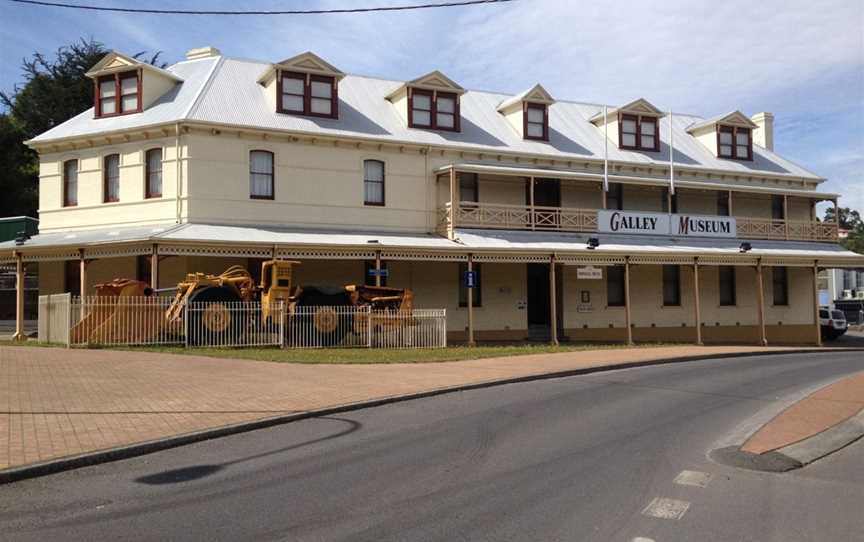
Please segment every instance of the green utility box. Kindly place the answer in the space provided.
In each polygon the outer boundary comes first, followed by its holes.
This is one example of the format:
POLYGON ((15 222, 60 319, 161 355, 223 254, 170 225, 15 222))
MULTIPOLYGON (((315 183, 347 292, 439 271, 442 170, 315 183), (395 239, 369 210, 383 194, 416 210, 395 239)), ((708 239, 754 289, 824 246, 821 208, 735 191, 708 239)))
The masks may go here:
POLYGON ((0 242, 15 240, 19 233, 24 231, 27 236, 32 236, 38 234, 38 220, 30 217, 22 216, 4 217, 0 218, 0 242))

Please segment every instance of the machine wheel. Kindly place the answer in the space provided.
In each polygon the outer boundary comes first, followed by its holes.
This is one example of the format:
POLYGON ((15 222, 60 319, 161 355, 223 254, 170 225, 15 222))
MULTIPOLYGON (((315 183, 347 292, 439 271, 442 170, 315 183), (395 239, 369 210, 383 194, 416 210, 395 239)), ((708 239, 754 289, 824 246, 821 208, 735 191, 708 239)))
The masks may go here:
POLYGON ((236 318, 229 308, 230 303, 240 301, 239 295, 227 288, 211 286, 199 290, 190 297, 190 302, 198 304, 201 310, 187 311, 188 327, 188 344, 195 346, 215 346, 228 343, 235 343, 242 332, 242 324, 241 319, 236 318))
POLYGON ((311 332, 314 345, 327 346, 335 346, 342 342, 346 335, 353 327, 352 316, 341 312, 333 307, 351 307, 350 295, 343 288, 305 287, 297 303, 297 307, 306 307, 311 314, 301 314, 296 316, 296 325, 306 333, 311 332))

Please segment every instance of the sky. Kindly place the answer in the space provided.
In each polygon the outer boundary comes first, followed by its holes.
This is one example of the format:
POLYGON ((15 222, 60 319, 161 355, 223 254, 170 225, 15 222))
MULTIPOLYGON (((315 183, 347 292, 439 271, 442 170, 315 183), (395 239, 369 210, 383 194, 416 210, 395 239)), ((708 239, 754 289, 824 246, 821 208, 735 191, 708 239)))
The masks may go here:
MULTIPOLYGON (((775 151, 827 179, 819 190, 842 194, 841 205, 864 209, 864 0, 723 0, 614 0, 526 0, 492 5, 385 13, 293 16, 179 16, 108 13, 29 6, 0 0, 0 89, 8 91, 21 81, 20 61, 38 51, 47 54, 82 37, 93 37, 111 49, 127 53, 163 51, 161 58, 170 63, 182 60, 187 49, 211 44, 229 56, 276 62, 310 49, 345 72, 407 81, 437 68, 466 88, 517 94, 539 82, 558 99, 621 105, 641 96, 662 109, 707 117, 737 109, 748 115, 767 110, 775 114, 775 151)), ((245 1, 69 0, 81 4, 177 9, 308 9, 411 4, 419 0, 249 0, 245 1)))

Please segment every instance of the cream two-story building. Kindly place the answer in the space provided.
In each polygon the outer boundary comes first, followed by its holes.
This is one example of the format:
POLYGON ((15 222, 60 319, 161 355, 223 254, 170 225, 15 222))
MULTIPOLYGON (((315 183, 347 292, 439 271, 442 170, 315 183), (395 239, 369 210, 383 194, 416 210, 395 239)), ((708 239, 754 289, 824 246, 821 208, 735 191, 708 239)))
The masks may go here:
POLYGON ((773 152, 773 115, 735 111, 706 118, 660 110, 643 97, 626 104, 599 105, 575 102, 548 93, 540 83, 516 96, 466 89, 438 70, 406 82, 347 74, 311 52, 277 62, 227 58, 214 48, 192 49, 185 60, 163 70, 112 52, 89 72, 95 88, 95 107, 27 142, 40 154, 40 234, 0 245, 1 262, 38 263, 40 291, 92 294, 94 285, 118 277, 139 278, 166 289, 192 271, 219 272, 236 263, 255 269, 263 258, 300 259, 299 284, 338 285, 366 281, 413 289, 416 307, 445 308, 452 340, 655 340, 712 342, 817 343, 815 275, 820 268, 862 267, 864 259, 837 245, 837 225, 816 219, 817 201, 837 202, 838 195, 818 191, 824 179, 773 152))

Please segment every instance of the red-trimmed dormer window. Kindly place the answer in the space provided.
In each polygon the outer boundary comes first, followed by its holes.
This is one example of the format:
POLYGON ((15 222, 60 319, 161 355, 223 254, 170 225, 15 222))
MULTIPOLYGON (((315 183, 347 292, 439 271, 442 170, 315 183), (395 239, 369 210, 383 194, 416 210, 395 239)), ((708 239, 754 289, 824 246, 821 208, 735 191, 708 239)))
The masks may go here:
POLYGON ((718 157, 723 158, 728 158, 740 160, 752 160, 752 143, 751 130, 748 128, 729 126, 718 126, 717 131, 717 135, 718 139, 717 144, 718 157))
POLYGON ((458 95, 454 93, 412 88, 409 92, 409 102, 408 106, 409 120, 409 128, 424 128, 456 132, 460 131, 460 111, 458 95))
POLYGON ((523 118, 524 122, 523 131, 524 139, 548 141, 549 137, 548 110, 548 106, 545 104, 526 102, 523 118))
POLYGON ((284 71, 279 74, 277 86, 277 93, 279 97, 277 107, 278 113, 285 113, 328 118, 338 118, 338 97, 337 86, 335 77, 329 76, 284 71))
POLYGON ((95 94, 95 117, 100 118, 142 112, 142 104, 141 79, 139 71, 135 70, 103 76, 97 79, 95 94))
POLYGON ((620 115, 619 130, 619 147, 622 149, 635 150, 656 151, 660 151, 660 144, 658 122, 656 117, 649 116, 628 114, 625 113, 620 115))

